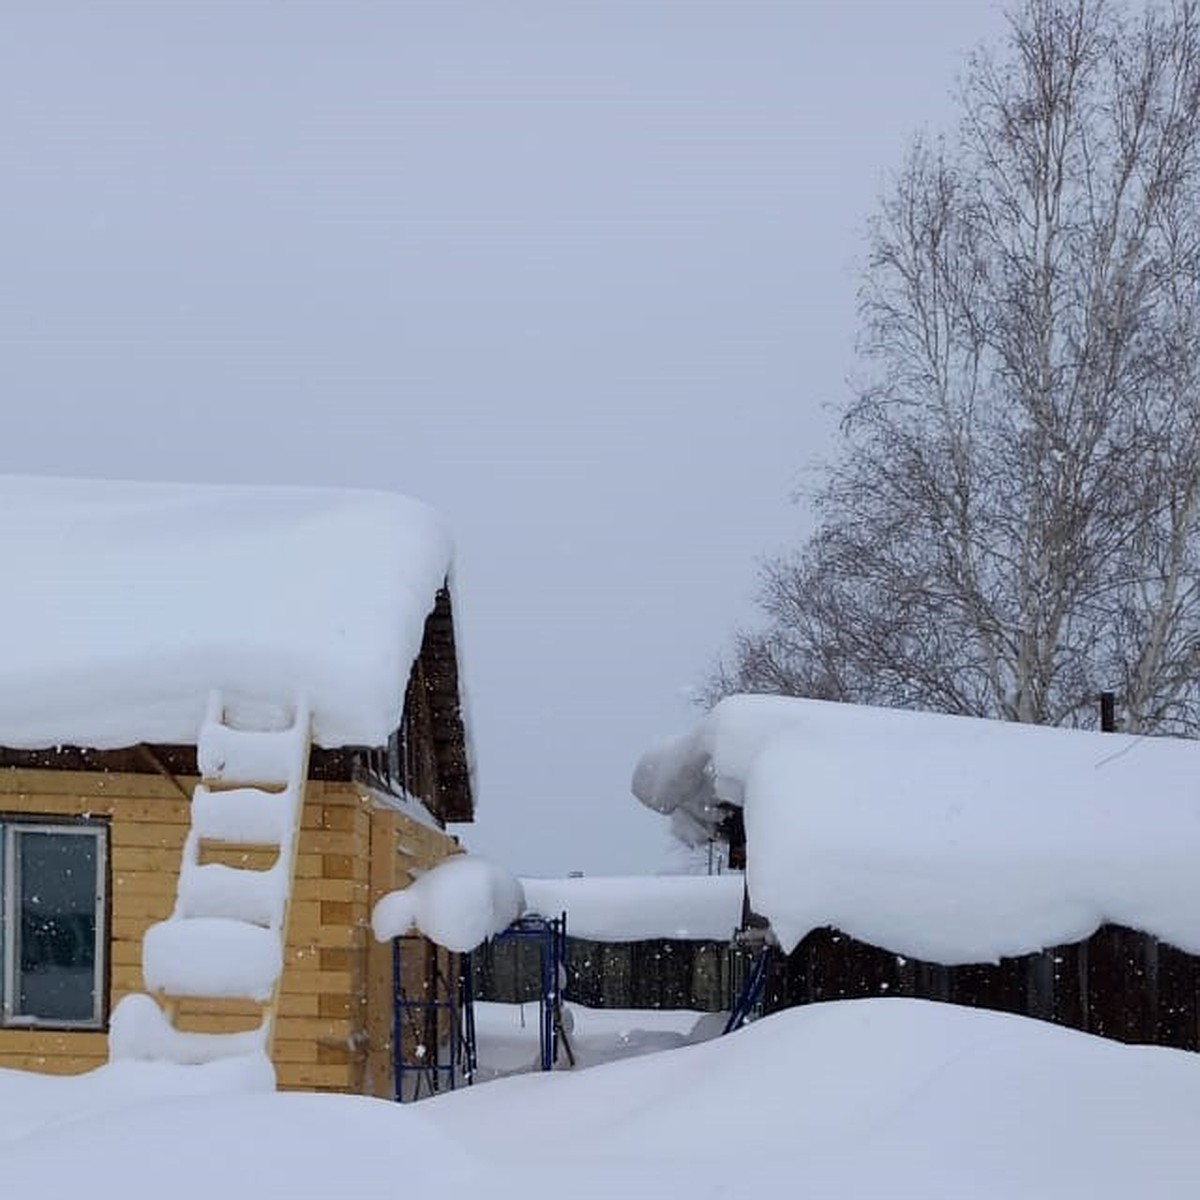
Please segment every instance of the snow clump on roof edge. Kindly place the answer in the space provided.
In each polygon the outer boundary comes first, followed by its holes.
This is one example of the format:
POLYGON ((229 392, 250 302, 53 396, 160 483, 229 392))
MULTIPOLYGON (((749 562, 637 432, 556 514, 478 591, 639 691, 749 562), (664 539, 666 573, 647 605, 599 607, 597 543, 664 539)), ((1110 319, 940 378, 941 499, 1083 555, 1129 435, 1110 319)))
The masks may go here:
POLYGON ((525 900, 520 882, 505 869, 485 859, 463 854, 448 858, 422 874, 406 888, 388 893, 377 902, 372 912, 372 929, 378 941, 386 941, 416 931, 438 945, 455 952, 469 952, 510 925, 524 912, 525 900))

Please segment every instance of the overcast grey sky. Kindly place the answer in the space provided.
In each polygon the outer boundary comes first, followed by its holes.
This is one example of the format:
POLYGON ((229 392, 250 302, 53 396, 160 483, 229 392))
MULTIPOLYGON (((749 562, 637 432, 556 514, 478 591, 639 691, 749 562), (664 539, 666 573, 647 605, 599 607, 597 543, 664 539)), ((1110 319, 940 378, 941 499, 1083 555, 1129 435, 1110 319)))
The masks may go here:
MULTIPOLYGON (((629 774, 642 747, 694 719, 686 699, 736 624, 751 618, 756 558, 804 532, 807 516, 787 502, 802 466, 832 448, 832 421, 821 405, 841 400, 852 363, 855 277, 866 216, 914 130, 953 122, 953 83, 967 50, 1003 29, 992 0, 460 2, 181 0, 139 3, 0 0, 0 467, 8 471, 132 478, 357 485, 407 491, 441 508, 457 534, 460 623, 479 767, 479 822, 468 844, 524 873, 655 871, 668 863, 666 831, 628 795, 629 774)), ((354 572, 333 545, 323 569, 354 572)))

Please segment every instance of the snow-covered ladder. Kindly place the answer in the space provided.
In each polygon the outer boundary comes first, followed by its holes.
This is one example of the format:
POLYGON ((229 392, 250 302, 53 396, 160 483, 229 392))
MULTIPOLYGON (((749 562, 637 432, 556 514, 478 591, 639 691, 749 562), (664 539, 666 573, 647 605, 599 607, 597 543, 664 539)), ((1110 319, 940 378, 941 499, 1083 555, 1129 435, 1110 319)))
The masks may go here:
POLYGON ((173 914, 148 929, 143 940, 142 969, 146 988, 160 1003, 147 996, 127 996, 114 1012, 110 1027, 110 1057, 197 1063, 249 1053, 271 1053, 278 1011, 311 737, 311 720, 306 704, 296 703, 287 713, 268 705, 228 707, 215 692, 196 744, 201 781, 193 793, 190 828, 185 840, 173 914), (183 1032, 176 1027, 181 1004, 194 1000, 239 1001, 261 1006, 258 1027, 238 1033, 183 1032), (269 868, 204 861, 234 847, 244 861, 275 856, 269 868))

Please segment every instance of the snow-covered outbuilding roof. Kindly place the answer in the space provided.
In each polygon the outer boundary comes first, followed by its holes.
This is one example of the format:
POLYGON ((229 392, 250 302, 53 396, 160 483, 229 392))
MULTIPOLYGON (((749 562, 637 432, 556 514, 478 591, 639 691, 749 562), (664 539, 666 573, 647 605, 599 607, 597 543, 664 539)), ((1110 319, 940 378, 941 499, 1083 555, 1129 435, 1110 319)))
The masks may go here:
POLYGON ((410 669, 421 648, 425 622, 451 567, 451 542, 443 522, 426 505, 397 495, 370 491, 135 483, 0 477, 0 552, 6 567, 0 594, 0 746, 28 749, 67 744, 104 750, 139 743, 194 743, 210 690, 284 701, 304 694, 313 712, 315 741, 323 747, 383 745, 400 720, 410 669))
POLYGON ((714 829, 726 804, 743 807, 747 842, 747 884, 753 909, 768 918, 783 947, 791 950, 808 931, 827 925, 894 952, 948 964, 989 961, 1082 940, 1107 921, 1152 933, 1191 953, 1200 953, 1200 742, 1052 729, 976 719, 773 697, 739 696, 721 702, 689 733, 647 752, 634 773, 634 792, 647 806, 672 815, 677 831, 694 838, 714 829))
POLYGON ((608 876, 522 879, 527 910, 553 919, 565 911, 569 936, 602 942, 628 942, 655 939, 729 941, 741 924, 744 882, 740 873, 717 875, 608 876))

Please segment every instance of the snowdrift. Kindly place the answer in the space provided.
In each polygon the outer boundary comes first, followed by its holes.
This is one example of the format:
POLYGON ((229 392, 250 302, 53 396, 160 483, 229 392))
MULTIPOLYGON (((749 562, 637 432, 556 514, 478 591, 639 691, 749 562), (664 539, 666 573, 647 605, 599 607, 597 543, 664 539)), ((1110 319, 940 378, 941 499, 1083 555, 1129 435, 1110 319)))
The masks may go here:
POLYGON ((227 1095, 157 1100, 109 1081, 109 1109, 99 1112, 101 1084, 0 1072, 0 1109, 7 1123, 53 1085, 59 1102, 38 1130, 21 1130, 5 1144, 5 1191, 26 1200, 55 1200, 64 1195, 122 1195, 131 1200, 157 1200, 166 1185, 175 1200, 351 1196, 359 1200, 390 1200, 399 1189, 457 1200, 513 1200, 537 1194, 610 1199, 615 1195, 679 1198, 752 1195, 839 1200, 901 1196, 935 1200, 1045 1198, 1192 1200, 1200 1174, 1200 1147, 1193 1130, 1200 1103, 1200 1058, 1180 1051, 1125 1046, 1017 1017, 915 1001, 892 999, 821 1004, 776 1015, 727 1038, 572 1073, 520 1076, 405 1107, 351 1097, 241 1094, 232 1080, 227 1095))

